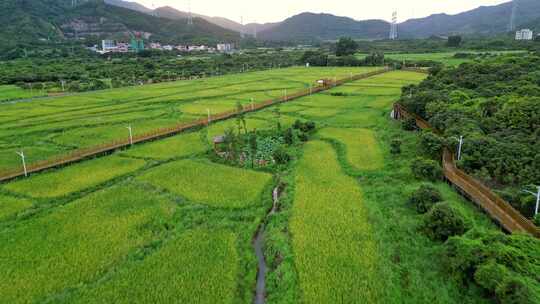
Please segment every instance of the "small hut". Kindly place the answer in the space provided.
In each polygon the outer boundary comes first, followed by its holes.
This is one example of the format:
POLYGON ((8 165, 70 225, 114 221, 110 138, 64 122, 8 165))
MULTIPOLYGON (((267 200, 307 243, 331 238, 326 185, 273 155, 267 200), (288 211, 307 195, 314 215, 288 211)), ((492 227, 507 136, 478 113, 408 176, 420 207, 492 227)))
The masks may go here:
POLYGON ((317 81, 317 83, 319 86, 323 86, 324 87, 332 85, 332 80, 328 79, 321 79, 317 81))
POLYGON ((218 135, 220 136, 215 136, 213 139, 213 143, 215 152, 218 153, 223 152, 221 148, 225 144, 226 138, 226 136, 224 135, 218 135))

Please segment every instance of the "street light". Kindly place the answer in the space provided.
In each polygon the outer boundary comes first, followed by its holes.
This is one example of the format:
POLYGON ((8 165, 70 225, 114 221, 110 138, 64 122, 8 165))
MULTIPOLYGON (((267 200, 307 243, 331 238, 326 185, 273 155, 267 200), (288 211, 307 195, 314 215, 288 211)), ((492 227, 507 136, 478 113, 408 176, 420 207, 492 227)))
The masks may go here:
POLYGON ((455 137, 451 137, 457 140, 459 140, 458 150, 458 154, 457 157, 458 161, 460 161, 462 157, 462 150, 464 139, 464 137, 462 136, 458 137, 460 138, 455 137))
POLYGON ((18 152, 15 153, 18 154, 21 158, 23 166, 25 178, 26 177, 28 176, 26 164, 24 152, 22 151, 18 152))
POLYGON ((133 144, 132 128, 132 127, 133 126, 129 125, 126 127, 129 131, 129 140, 131 147, 133 144))
POLYGON ((540 204, 540 186, 537 186, 538 192, 536 193, 533 192, 528 190, 523 190, 523 192, 531 194, 536 197, 536 203, 535 212, 535 216, 537 216, 539 212, 540 204))

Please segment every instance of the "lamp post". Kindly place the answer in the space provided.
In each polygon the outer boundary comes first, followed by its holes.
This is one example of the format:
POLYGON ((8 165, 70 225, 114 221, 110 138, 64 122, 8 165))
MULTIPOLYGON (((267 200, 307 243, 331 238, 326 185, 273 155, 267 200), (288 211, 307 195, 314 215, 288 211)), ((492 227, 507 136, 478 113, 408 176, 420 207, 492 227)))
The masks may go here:
POLYGON ((531 194, 536 197, 535 215, 536 216, 538 215, 540 207, 540 186, 537 186, 538 191, 535 193, 531 191, 527 190, 523 190, 523 192, 531 194))
POLYGON ((132 147, 133 144, 133 140, 132 127, 133 126, 129 125, 126 127, 129 131, 129 142, 132 147))
POLYGON ((24 152, 22 151, 18 152, 16 152, 21 158, 23 166, 24 172, 25 177, 29 176, 28 175, 26 164, 24 152))

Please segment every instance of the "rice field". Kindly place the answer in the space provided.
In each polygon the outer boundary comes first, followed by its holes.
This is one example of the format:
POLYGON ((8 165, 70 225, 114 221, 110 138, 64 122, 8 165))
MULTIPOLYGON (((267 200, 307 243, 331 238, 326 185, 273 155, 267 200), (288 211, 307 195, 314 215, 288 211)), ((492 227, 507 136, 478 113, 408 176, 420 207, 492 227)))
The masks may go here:
POLYGON ((38 89, 34 90, 26 90, 14 85, 0 85, 0 103, 3 102, 13 100, 29 98, 42 96, 46 96, 46 93, 39 90, 38 89))
POLYGON ((358 170, 376 170, 381 168, 383 164, 383 157, 377 142, 373 131, 367 129, 347 128, 325 128, 319 132, 319 135, 324 138, 334 139, 345 146, 348 164, 358 170))
POLYGON ((148 183, 156 187, 165 189, 185 198, 191 202, 198 203, 221 208, 244 208, 254 204, 259 199, 264 188, 272 179, 272 175, 265 173, 252 171, 215 164, 193 160, 183 160, 163 165, 150 170, 139 177, 138 180, 148 183))
MULTIPOLYGON (((457 66, 463 63, 471 61, 473 59, 461 58, 456 58, 453 56, 457 53, 465 53, 480 54, 485 53, 496 54, 515 53, 519 53, 524 51, 491 51, 479 52, 467 50, 460 50, 462 51, 443 52, 421 53, 385 53, 385 58, 396 60, 403 62, 412 61, 432 61, 439 62, 445 65, 452 66, 457 66)), ((366 57, 369 54, 357 54, 356 56, 361 59, 366 57)))
POLYGON ((295 187, 295 195, 290 222, 293 250, 295 254, 295 263, 298 273, 302 295, 301 303, 375 303, 377 299, 377 291, 384 286, 379 280, 376 272, 377 258, 377 247, 371 236, 372 228, 367 218, 361 190, 356 181, 344 174, 338 162, 336 153, 329 144, 315 141, 306 145, 303 157, 296 170, 295 187))
POLYGON ((3 189, 19 194, 37 198, 50 198, 63 196, 95 186, 117 177, 134 171, 141 168, 145 165, 145 161, 114 156, 113 157, 101 158, 69 166, 61 170, 55 170, 15 181, 4 186, 3 189))
POLYGON ((89 288, 82 289, 65 299, 64 303, 123 303, 127 304, 138 303, 234 303, 235 295, 236 278, 239 273, 239 257, 236 251, 236 236, 232 233, 224 231, 212 231, 194 230, 180 235, 174 239, 169 241, 143 261, 131 261, 128 265, 112 275, 109 279, 89 288))
MULTIPOLYGON (((196 120, 207 116, 207 110, 215 114, 235 109, 238 102, 245 105, 253 101, 258 102, 283 96, 286 91, 290 93, 307 88, 321 78, 346 78, 352 73, 358 74, 370 71, 375 68, 311 68, 296 67, 185 81, 173 82, 92 92, 12 104, 0 104, 0 139, 0 171, 20 167, 20 160, 14 151, 23 150, 28 156, 28 161, 33 162, 64 154, 78 148, 89 147, 128 137, 127 125, 131 125, 135 135, 149 132, 158 129, 196 120)), ((11 93, 4 95, 0 89, 0 100, 9 97, 11 93)))
MULTIPOLYGON (((416 230, 418 219, 408 207, 405 198, 420 184, 410 176, 409 163, 414 158, 415 136, 401 131, 398 124, 389 121, 390 104, 398 98, 403 85, 421 81, 425 75, 409 72, 397 71, 358 81, 321 93, 246 115, 249 130, 275 128, 278 120, 284 129, 298 120, 315 120, 319 130, 298 153, 288 169, 281 172, 266 172, 214 163, 206 156, 210 143, 204 142, 238 125, 234 119, 210 124, 207 138, 194 131, 138 145, 109 155, 41 173, 0 185, 0 303, 252 303, 258 263, 253 248, 253 237, 262 221, 266 223, 264 243, 268 261, 267 303, 477 303, 474 293, 463 295, 455 283, 444 279, 441 266, 432 262, 441 250, 431 246, 416 230), (280 179, 286 185, 276 213, 265 217, 272 204, 271 190, 280 179), (397 136, 404 138, 403 157, 397 158, 389 154, 389 142, 397 136)), ((164 124, 179 118, 192 119, 206 115, 206 108, 213 105, 220 110, 234 108, 236 101, 247 102, 252 94, 262 97, 278 96, 283 88, 299 88, 325 74, 348 73, 347 69, 314 69, 294 68, 187 82, 170 83, 72 96, 75 100, 63 98, 40 101, 34 116, 35 121, 20 138, 40 149, 38 154, 28 153, 31 159, 69 149, 122 134, 129 119, 141 119, 139 125, 164 124), (69 127, 85 121, 80 127, 69 127)), ((478 226, 489 230, 493 225, 445 184, 438 183, 445 199, 452 201, 478 226)), ((10 154, 20 146, 1 137, 0 150, 10 154)), ((5 162, 0 151, 0 167, 5 162)), ((16 111, 24 112, 25 103, 16 111)), ((0 125, 0 134, 8 130, 0 125)))
POLYGON ((113 267, 127 258, 132 250, 150 243, 159 231, 152 228, 155 224, 170 218, 175 210, 175 205, 159 196, 148 193, 134 186, 119 186, 90 195, 67 205, 56 208, 54 212, 41 216, 0 231, 0 263, 1 273, 0 288, 3 303, 32 303, 55 295, 62 294, 65 290, 90 281, 96 280, 113 267))

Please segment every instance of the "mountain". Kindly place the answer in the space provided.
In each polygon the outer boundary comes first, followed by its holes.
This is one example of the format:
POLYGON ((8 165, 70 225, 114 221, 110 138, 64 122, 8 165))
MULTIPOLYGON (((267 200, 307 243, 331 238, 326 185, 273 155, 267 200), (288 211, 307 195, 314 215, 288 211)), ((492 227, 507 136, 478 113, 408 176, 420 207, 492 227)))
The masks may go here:
MULTIPOLYGON (((500 5, 492 6, 483 6, 469 11, 454 15, 440 14, 431 15, 425 18, 409 20, 403 23, 399 24, 399 28, 402 32, 401 37, 427 37, 433 35, 466 34, 481 34, 486 35, 504 33, 508 31, 513 4, 511 1, 500 5)), ((540 18, 540 0, 515 0, 517 7, 515 20, 518 26, 524 25, 536 19, 540 18)))
MULTIPOLYGON (((226 29, 240 33, 243 32, 249 34, 266 30, 272 28, 279 23, 267 23, 263 24, 251 23, 245 25, 223 17, 212 17, 194 13, 191 13, 193 17, 201 18, 209 22, 226 29)), ((155 15, 164 18, 175 20, 188 18, 189 14, 188 12, 181 11, 169 6, 160 7, 154 10, 145 7, 135 2, 119 0, 105 0, 105 2, 109 4, 134 10, 148 14, 155 15)))
POLYGON ((85 38, 128 38, 135 32, 141 33, 148 38, 165 42, 192 42, 209 43, 223 41, 235 41, 239 39, 238 33, 219 27, 200 18, 194 18, 192 27, 188 25, 186 20, 174 20, 152 16, 133 9, 110 5, 101 0, 79 0, 77 7, 72 7, 72 0, 1 0, 0 5, 0 23, 7 25, 0 28, 0 40, 8 42, 13 41, 28 41, 40 39, 85 38))
POLYGON ((152 9, 146 7, 136 2, 127 1, 119 0, 105 0, 104 2, 107 4, 125 8, 148 14, 152 13, 152 9))
POLYGON ((342 36, 346 36, 358 39, 381 39, 386 37, 390 26, 388 22, 380 20, 369 20, 359 21, 346 17, 340 17, 328 14, 303 13, 287 19, 272 28, 259 32, 258 38, 277 41, 293 40, 300 41, 325 40, 334 40, 342 36))

